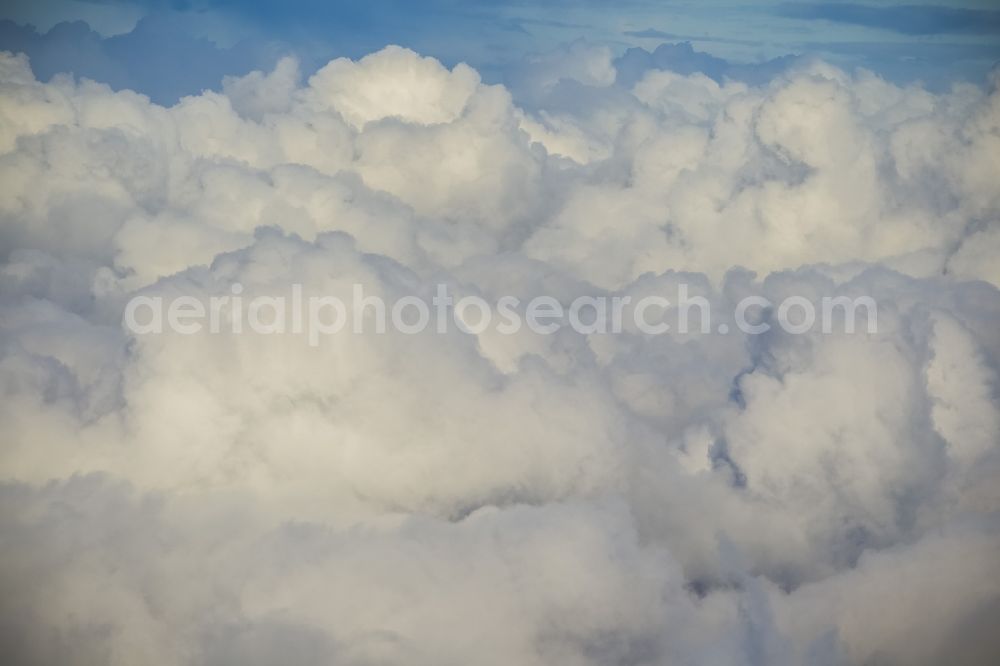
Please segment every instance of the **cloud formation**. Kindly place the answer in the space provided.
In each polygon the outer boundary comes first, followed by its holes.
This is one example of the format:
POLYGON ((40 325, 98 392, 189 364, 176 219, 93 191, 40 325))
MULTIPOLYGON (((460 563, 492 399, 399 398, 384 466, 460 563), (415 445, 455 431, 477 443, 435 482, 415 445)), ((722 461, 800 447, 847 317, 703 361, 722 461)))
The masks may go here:
POLYGON ((62 76, 39 83, 23 55, 0 55, 0 424, 0 588, 0 644, 17 664, 852 664, 991 663, 1000 653, 993 630, 1000 615, 1000 362, 1000 91, 961 83, 941 95, 811 61, 791 63, 760 84, 658 68, 656 59, 625 70, 608 49, 580 43, 526 61, 508 89, 399 47, 331 62, 306 79, 293 59, 164 108, 135 92, 62 76), (121 328, 122 307, 131 295, 224 295, 236 281, 248 296, 281 293, 293 284, 350 301, 354 282, 386 298, 429 293, 436 282, 482 297, 672 294, 683 281, 723 312, 746 295, 870 295, 880 304, 876 334, 646 335, 632 328, 619 335, 376 334, 332 336, 316 349, 298 338, 238 334, 137 336, 121 328))
POLYGON ((817 3, 785 3, 779 6, 778 11, 784 17, 814 20, 819 19, 883 29, 910 35, 962 34, 987 35, 1000 33, 1000 11, 936 5, 894 5, 879 7, 848 2, 821 2, 817 3))

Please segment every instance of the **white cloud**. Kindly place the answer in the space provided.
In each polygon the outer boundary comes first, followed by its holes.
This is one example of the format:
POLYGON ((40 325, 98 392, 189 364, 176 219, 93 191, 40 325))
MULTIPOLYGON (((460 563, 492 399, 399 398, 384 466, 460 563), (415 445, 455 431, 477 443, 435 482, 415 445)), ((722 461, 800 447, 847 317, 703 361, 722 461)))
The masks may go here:
POLYGON ((1000 283, 994 259, 1000 209, 997 91, 961 85, 939 96, 811 62, 758 87, 651 70, 630 90, 617 86, 609 52, 578 44, 528 61, 513 90, 482 84, 477 73, 391 47, 357 61, 335 60, 303 84, 291 59, 165 109, 136 94, 64 78, 35 82, 23 56, 0 56, 0 424, 0 535, 0 640, 17 663, 200 664, 249 663, 747 664, 938 663, 953 656, 983 663, 998 650, 985 631, 998 609, 1000 283), (878 303, 878 333, 644 336, 631 324, 620 335, 380 334, 333 335, 316 348, 300 337, 231 334, 138 336, 121 329, 121 312, 129 296, 228 296, 235 281, 251 296, 285 294, 292 284, 351 303, 353 283, 390 300, 447 283, 456 295, 501 296, 672 295, 684 282, 721 317, 745 296, 872 296, 878 303))
POLYGON ((345 57, 332 61, 310 78, 306 99, 321 108, 326 106, 335 110, 355 128, 360 129, 367 123, 387 118, 397 118, 405 122, 424 124, 448 123, 458 118, 480 83, 479 75, 467 65, 460 64, 450 71, 433 58, 422 57, 407 49, 391 46, 363 58, 356 63, 345 57))

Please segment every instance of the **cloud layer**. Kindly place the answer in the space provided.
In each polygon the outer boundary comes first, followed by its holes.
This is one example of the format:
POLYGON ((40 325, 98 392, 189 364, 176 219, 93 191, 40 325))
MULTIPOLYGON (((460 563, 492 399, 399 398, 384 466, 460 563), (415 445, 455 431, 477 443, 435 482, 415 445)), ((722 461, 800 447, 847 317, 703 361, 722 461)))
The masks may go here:
POLYGON ((1000 363, 1000 92, 966 84, 939 95, 805 61, 758 84, 657 69, 655 60, 616 67, 609 50, 580 43, 527 60, 507 88, 483 84, 477 72, 390 47, 357 60, 334 60, 304 82, 293 59, 164 108, 135 93, 62 76, 39 83, 24 56, 0 55, 0 424, 0 586, 0 640, 11 664, 149 664, 985 664, 1000 655, 993 629, 1000 618, 1000 412, 997 375, 1000 363), (353 282, 387 298, 429 293, 437 282, 482 297, 672 294, 683 281, 724 313, 745 295, 870 295, 879 303, 877 334, 592 335, 344 334, 316 348, 297 338, 230 334, 137 336, 121 329, 122 308, 130 295, 225 295, 235 281, 251 296, 281 293, 294 283, 350 301, 353 282))

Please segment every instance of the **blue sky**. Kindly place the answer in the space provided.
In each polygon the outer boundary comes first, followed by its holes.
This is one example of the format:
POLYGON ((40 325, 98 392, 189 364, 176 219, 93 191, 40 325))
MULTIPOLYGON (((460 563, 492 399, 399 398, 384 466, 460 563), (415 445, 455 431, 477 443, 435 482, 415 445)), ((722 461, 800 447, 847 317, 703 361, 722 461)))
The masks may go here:
POLYGON ((28 52, 38 75, 44 78, 62 70, 145 92, 161 103, 217 85, 222 76, 270 66, 281 54, 296 54, 307 72, 335 56, 360 56, 393 42, 453 64, 464 60, 479 69, 487 80, 502 81, 513 64, 528 53, 542 51, 579 39, 609 45, 618 55, 633 47, 653 51, 659 44, 690 42, 694 50, 735 63, 756 63, 791 54, 817 55, 844 67, 864 66, 896 81, 922 80, 935 89, 961 79, 979 81, 1000 57, 1000 7, 995 0, 967 0, 960 2, 790 2, 763 0, 748 2, 627 0, 614 3, 577 0, 487 2, 483 0, 410 2, 404 0, 247 2, 233 0, 117 1, 56 0, 44 2, 13 0, 0 9, 0 49, 28 52))

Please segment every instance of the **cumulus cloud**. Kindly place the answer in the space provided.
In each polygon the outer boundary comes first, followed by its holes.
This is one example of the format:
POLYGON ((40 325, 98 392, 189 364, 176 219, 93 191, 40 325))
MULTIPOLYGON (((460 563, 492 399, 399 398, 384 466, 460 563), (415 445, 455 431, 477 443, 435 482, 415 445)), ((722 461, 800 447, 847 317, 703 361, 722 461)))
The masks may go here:
POLYGON ((962 84, 940 95, 814 62, 794 63, 763 83, 646 67, 625 81, 607 49, 579 43, 526 62, 511 88, 484 84, 477 73, 392 46, 355 61, 337 59, 304 80, 294 59, 163 108, 138 93, 63 76, 39 83, 23 55, 0 55, 0 424, 0 586, 0 641, 12 663, 177 664, 743 664, 990 663, 1000 652, 992 632, 1000 606, 1000 459, 999 90, 962 84), (246 297, 284 295, 293 284, 352 303, 354 283, 389 301, 447 284, 457 295, 574 298, 585 295, 672 295, 682 283, 722 314, 746 297, 871 296, 879 304, 877 332, 725 333, 648 335, 630 324, 616 335, 389 332, 334 335, 314 346, 297 336, 136 334, 121 326, 123 308, 131 296, 225 296, 237 282, 246 297))

